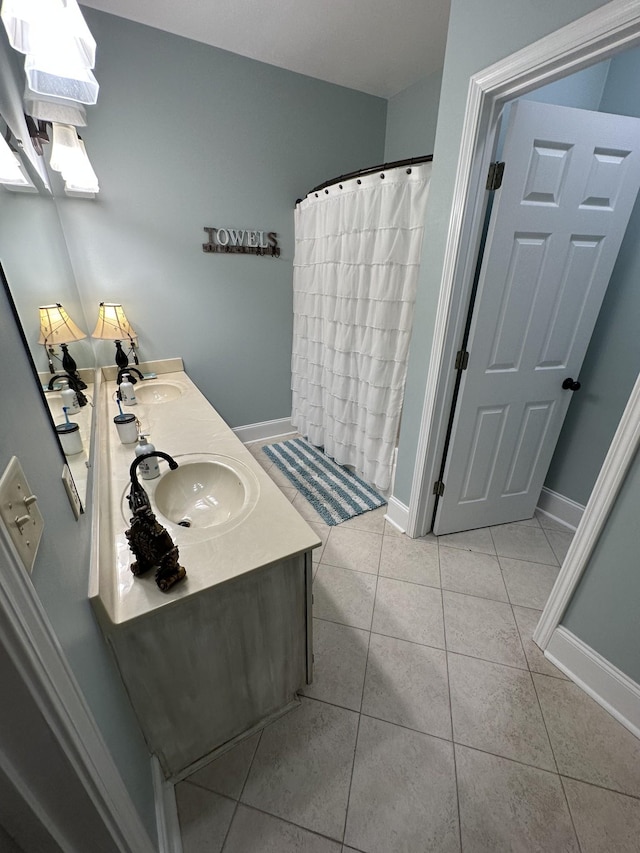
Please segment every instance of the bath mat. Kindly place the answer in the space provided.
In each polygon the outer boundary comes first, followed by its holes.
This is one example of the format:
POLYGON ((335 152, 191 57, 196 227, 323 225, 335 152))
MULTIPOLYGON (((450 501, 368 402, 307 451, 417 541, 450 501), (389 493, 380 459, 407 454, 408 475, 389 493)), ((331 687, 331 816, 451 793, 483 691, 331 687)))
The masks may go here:
POLYGON ((263 446, 263 450, 268 457, 272 459, 293 485, 311 504, 327 524, 333 526, 353 517, 386 504, 386 500, 365 482, 332 460, 302 438, 263 446))

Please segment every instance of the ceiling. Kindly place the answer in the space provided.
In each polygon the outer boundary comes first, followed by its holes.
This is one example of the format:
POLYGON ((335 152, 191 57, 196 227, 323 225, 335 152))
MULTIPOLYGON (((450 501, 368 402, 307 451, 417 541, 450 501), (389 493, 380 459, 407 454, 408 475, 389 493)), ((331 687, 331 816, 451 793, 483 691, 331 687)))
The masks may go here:
POLYGON ((392 96, 443 67, 450 0, 214 0, 81 0, 83 5, 218 47, 257 60, 319 79, 385 98, 392 96))

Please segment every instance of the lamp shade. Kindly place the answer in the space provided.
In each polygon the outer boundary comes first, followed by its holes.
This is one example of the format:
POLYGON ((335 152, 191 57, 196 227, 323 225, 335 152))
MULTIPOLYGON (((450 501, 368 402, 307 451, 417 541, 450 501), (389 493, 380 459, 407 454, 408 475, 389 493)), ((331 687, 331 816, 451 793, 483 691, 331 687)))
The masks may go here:
POLYGON ((57 303, 51 305, 41 306, 39 310, 40 318, 40 336, 38 340, 38 344, 49 345, 68 343, 86 338, 87 336, 71 319, 61 304, 57 303))
POLYGON ((91 337, 108 340, 120 340, 124 338, 131 340, 137 339, 137 334, 132 328, 125 314, 122 304, 116 303, 108 303, 100 302, 98 321, 91 337))

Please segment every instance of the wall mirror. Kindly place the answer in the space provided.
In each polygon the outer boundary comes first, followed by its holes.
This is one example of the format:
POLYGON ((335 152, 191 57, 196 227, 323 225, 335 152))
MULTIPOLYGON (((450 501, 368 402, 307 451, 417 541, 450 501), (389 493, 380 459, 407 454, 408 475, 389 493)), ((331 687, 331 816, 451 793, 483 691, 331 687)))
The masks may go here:
MULTIPOLYGON (((86 491, 93 407, 93 386, 96 362, 90 333, 74 274, 56 201, 49 190, 50 180, 43 158, 38 156, 31 144, 23 110, 24 71, 22 56, 10 48, 3 26, 0 26, 0 129, 21 153, 20 159, 33 184, 32 191, 22 193, 0 187, 0 260, 3 284, 7 289, 31 359, 38 375, 38 387, 42 388, 49 411, 52 429, 65 422, 60 382, 54 383, 51 389, 47 387, 51 377, 49 355, 55 372, 63 374, 61 343, 62 335, 58 337, 50 354, 40 342, 39 306, 60 303, 74 322, 88 336, 67 346, 77 365, 78 374, 89 387, 82 389, 88 403, 68 417, 78 423, 82 450, 65 456, 83 505, 86 506, 86 491)), ((75 441, 64 445, 69 449, 76 449, 79 441, 75 441)))
MULTIPOLYGON (((83 507, 85 507, 93 407, 93 384, 95 369, 95 357, 90 335, 91 331, 85 317, 54 198, 36 193, 16 193, 0 189, 0 261, 3 271, 3 282, 14 304, 30 356, 38 375, 38 385, 43 391, 51 416, 52 425, 63 424, 66 419, 62 409, 61 382, 54 382, 51 390, 47 387, 52 376, 49 364, 50 353, 39 343, 40 333, 39 306, 59 303, 87 337, 69 344, 68 348, 87 387, 83 392, 88 403, 67 417, 78 425, 83 450, 66 455, 83 507)), ((56 343, 53 347, 52 362, 56 374, 63 374, 61 346, 56 343)))

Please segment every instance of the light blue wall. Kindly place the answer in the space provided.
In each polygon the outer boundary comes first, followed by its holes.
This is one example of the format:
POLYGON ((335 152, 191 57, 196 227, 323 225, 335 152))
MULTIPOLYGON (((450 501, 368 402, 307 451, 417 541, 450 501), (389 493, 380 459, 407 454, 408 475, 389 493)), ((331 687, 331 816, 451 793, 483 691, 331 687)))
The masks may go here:
POLYGON ((464 117, 470 76, 493 63, 602 5, 602 0, 491 0, 481 3, 470 0, 452 0, 435 144, 433 174, 425 222, 425 239, 412 339, 396 475, 395 496, 402 502, 408 505, 414 468, 434 325, 464 117))
MULTIPOLYGON (((545 484, 549 488, 584 505, 588 500, 634 383, 640 370, 640 287, 640 201, 636 201, 580 376, 583 389, 573 397, 545 484)), ((600 105, 600 111, 640 117, 640 96, 637 85, 640 74, 640 48, 626 52, 612 59, 600 105)))
POLYGON ((605 86, 611 60, 606 60, 535 90, 522 97, 528 100, 589 110, 598 110, 605 86))
POLYGON ((640 551, 640 526, 638 522, 638 508, 640 504, 640 456, 637 456, 632 466, 580 583, 562 620, 562 624, 638 684, 640 684, 640 630, 638 618, 638 603, 640 599, 640 572, 638 568, 638 555, 640 551))
POLYGON ((436 130, 442 74, 441 70, 419 81, 388 100, 384 160, 389 162, 433 153, 436 130))
MULTIPOLYGON (((387 101, 240 57, 212 47, 87 9, 86 19, 99 47, 96 74, 102 89, 84 136, 102 187, 96 202, 62 199, 59 209, 87 316, 96 317, 99 301, 121 301, 139 338, 142 358, 183 356, 188 373, 232 427, 289 416, 292 307, 293 215, 295 200, 326 179, 383 160, 387 101), (206 238, 204 226, 266 229, 279 233, 281 259, 204 254, 201 247, 206 238)), ((109 359, 114 346, 102 344, 103 361, 109 359)))

